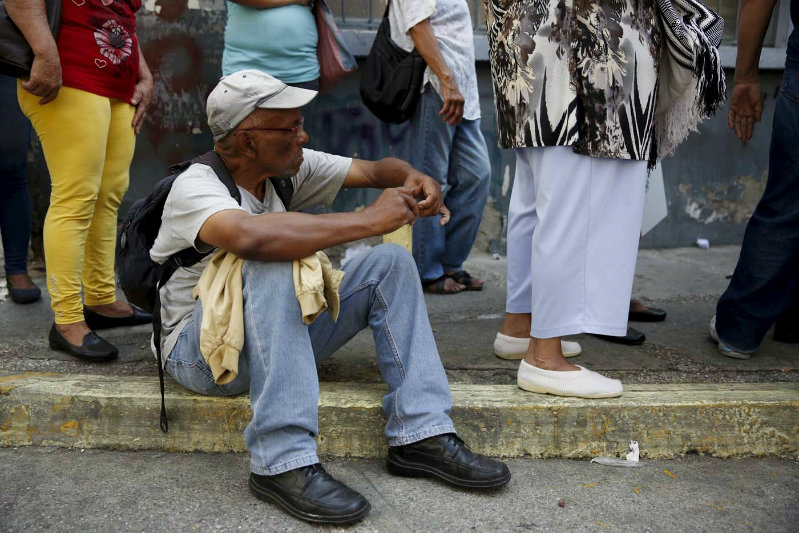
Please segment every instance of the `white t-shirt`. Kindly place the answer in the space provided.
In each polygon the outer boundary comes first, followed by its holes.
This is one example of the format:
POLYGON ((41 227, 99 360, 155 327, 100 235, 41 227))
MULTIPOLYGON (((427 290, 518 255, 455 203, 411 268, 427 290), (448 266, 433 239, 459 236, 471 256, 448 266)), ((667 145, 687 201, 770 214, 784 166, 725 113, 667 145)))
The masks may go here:
MULTIPOLYGON (((254 215, 286 211, 270 181, 266 183, 264 199, 260 200, 239 186, 242 204, 238 204, 210 167, 202 164, 193 164, 175 180, 165 203, 160 230, 149 255, 152 259, 161 265, 174 254, 192 246, 200 252, 212 250, 210 246, 198 240, 199 231, 208 218, 218 212, 231 209, 242 210, 254 215)), ((297 175, 292 177, 294 191, 288 211, 296 211, 315 205, 330 205, 339 191, 351 165, 352 159, 304 149, 303 154, 304 160, 297 175)), ((162 351, 164 362, 176 344, 179 335, 185 325, 191 318, 195 303, 192 293, 213 253, 191 267, 178 269, 160 290, 162 330, 162 351)))
MULTIPOLYGON (((429 19, 442 57, 452 72, 456 83, 464 98, 464 120, 475 120, 481 118, 476 74, 472 23, 467 0, 391 0, 389 11, 389 21, 391 28, 391 39, 402 48, 409 52, 415 46, 409 32, 411 28, 424 20, 429 19)), ((423 86, 430 81, 437 94, 441 94, 440 81, 428 66, 424 75, 423 86)))

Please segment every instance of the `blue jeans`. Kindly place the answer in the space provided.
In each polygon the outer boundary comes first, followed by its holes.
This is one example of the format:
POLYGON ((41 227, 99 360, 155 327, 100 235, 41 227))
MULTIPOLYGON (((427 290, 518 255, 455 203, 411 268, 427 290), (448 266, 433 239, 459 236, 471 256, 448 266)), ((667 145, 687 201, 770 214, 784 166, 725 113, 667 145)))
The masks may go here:
POLYGON ((341 307, 338 320, 335 324, 326 311, 309 326, 303 323, 294 287, 291 262, 246 262, 242 269, 244 306, 245 340, 239 361, 239 374, 229 385, 216 385, 199 349, 202 308, 199 300, 166 364, 166 369, 181 385, 197 393, 219 396, 239 395, 249 390, 253 416, 245 431, 245 441, 251 456, 251 471, 257 474, 273 475, 319 462, 314 438, 318 433, 318 408, 319 388, 316 366, 367 326, 372 329, 380 372, 390 388, 382 400, 387 422, 385 430, 390 445, 404 445, 440 434, 455 432, 449 415, 451 400, 447 379, 435 344, 419 282, 411 256, 400 246, 385 244, 361 255, 346 265, 344 281, 340 289, 341 307))
POLYGON ((428 84, 422 94, 410 123, 411 127, 408 160, 415 168, 439 181, 444 195, 444 202, 451 212, 450 222, 444 226, 439 225, 440 216, 418 219, 413 226, 413 253, 421 279, 426 282, 439 278, 446 272, 460 270, 472 247, 477 235, 489 189, 490 175, 490 166, 486 144, 480 129, 480 120, 463 120, 460 125, 450 126, 438 115, 443 103, 437 92, 428 84))
POLYGON ((738 263, 729 286, 717 304, 717 332, 720 340, 731 348, 744 352, 753 352, 758 348, 767 331, 778 318, 797 303, 792 301, 799 290, 799 68, 789 68, 785 70, 782 88, 776 102, 769 161, 769 172, 765 191, 747 226, 738 263))
POLYGON ((31 230, 31 200, 29 195, 26 176, 28 151, 31 133, 31 124, 21 111, 17 103, 17 80, 0 74, 0 227, 5 259, 5 271, 7 275, 25 273, 27 269, 28 250, 31 230))

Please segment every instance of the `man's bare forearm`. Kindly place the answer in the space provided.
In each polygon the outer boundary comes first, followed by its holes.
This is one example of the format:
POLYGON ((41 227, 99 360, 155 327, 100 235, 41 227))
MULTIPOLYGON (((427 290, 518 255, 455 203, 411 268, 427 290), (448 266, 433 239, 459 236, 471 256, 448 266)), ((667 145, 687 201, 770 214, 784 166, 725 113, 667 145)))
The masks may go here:
POLYGON ((408 163, 400 159, 392 157, 388 157, 377 161, 372 162, 368 161, 358 161, 358 164, 363 166, 362 172, 365 179, 359 182, 347 184, 346 187, 367 187, 383 189, 403 186, 409 177, 417 174, 421 175, 415 168, 408 163))
POLYGON ((765 36, 776 0, 741 0, 738 15, 737 52, 735 76, 735 83, 755 83, 758 79, 759 60, 765 36))
POLYGON ((11 19, 19 29, 33 50, 35 55, 42 55, 51 52, 55 49, 56 44, 49 26, 43 0, 5 0, 4 5, 11 19))
POLYGON ((244 218, 232 229, 242 236, 235 241, 229 250, 243 259, 265 261, 287 261, 306 257, 318 251, 340 244, 380 234, 377 227, 371 222, 368 213, 363 211, 352 213, 335 213, 316 215, 296 212, 270 213, 244 218))
POLYGON ((410 29, 410 35, 418 52, 441 81, 449 82, 453 81, 453 74, 443 58, 436 40, 434 32, 428 18, 417 24, 410 29))

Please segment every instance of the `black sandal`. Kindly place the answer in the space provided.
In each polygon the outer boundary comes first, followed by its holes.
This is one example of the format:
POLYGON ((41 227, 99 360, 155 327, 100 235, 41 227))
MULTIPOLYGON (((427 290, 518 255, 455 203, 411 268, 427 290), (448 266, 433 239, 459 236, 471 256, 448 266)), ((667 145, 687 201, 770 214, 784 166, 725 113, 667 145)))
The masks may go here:
POLYGON ((477 291, 482 290, 484 285, 475 285, 473 282, 474 278, 465 270, 461 270, 447 274, 445 275, 458 283, 465 286, 466 290, 477 291))
POLYGON ((456 294, 466 289, 446 290, 446 281, 453 278, 447 275, 443 275, 440 277, 431 281, 422 282, 423 291, 435 294, 443 294, 447 295, 452 294, 456 294))

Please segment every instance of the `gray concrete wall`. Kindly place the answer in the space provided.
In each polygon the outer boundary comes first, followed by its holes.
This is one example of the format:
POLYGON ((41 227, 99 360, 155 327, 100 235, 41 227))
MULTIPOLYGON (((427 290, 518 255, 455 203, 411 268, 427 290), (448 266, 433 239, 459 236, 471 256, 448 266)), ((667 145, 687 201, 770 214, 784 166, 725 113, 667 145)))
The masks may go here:
MULTIPOLYGON (((220 76, 225 13, 223 0, 148 0, 138 19, 138 33, 144 53, 155 76, 155 89, 147 123, 139 137, 131 174, 131 185, 122 208, 124 212, 132 201, 148 193, 154 183, 166 174, 168 165, 201 153, 211 147, 211 136, 205 123, 204 104, 206 97, 220 76)), ((662 164, 666 185, 669 216, 642 239, 643 247, 665 247, 690 245, 699 237, 709 238, 712 244, 739 243, 746 223, 765 185, 772 112, 781 76, 780 70, 764 73, 763 84, 766 95, 763 124, 759 124, 754 140, 744 147, 726 126, 726 109, 705 125, 662 164)), ((321 96, 306 113, 307 127, 311 138, 310 147, 344 155, 373 159, 389 155, 404 156, 408 125, 391 126, 380 122, 360 103, 357 73, 336 88, 333 93, 321 96)), ((483 116, 482 124, 492 164, 491 198, 497 210, 489 213, 496 219, 506 212, 514 169, 512 152, 501 150, 496 145, 495 121, 489 67, 485 61, 479 61, 477 67, 483 116)), ((345 191, 334 205, 334 209, 345 210, 370 201, 375 193, 367 191, 345 191)), ((47 176, 40 159, 31 171, 39 208, 46 205, 47 176)), ((493 223, 489 237, 500 238, 501 224, 493 223)), ((479 57, 485 56, 483 40, 478 38, 479 57)), ((369 32, 352 37, 363 40, 369 32)))

